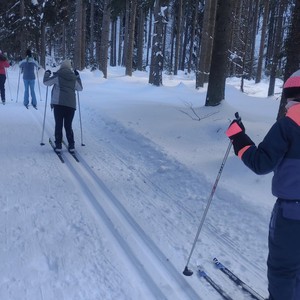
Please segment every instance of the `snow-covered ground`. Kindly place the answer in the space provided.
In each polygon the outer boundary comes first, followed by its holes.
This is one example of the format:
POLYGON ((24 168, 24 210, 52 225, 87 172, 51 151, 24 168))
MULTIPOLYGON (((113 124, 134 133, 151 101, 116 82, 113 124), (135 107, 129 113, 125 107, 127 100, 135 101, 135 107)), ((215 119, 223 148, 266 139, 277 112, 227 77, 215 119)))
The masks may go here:
MULTIPOLYGON (((46 105, 46 87, 42 84, 43 70, 39 70, 39 82, 36 86, 38 110, 23 107, 23 83, 17 68, 9 68, 6 86, 7 105, 0 107, 0 130, 1 146, 0 167, 0 300, 112 300, 190 299, 215 300, 221 298, 206 282, 195 274, 189 278, 182 275, 202 216, 229 142, 224 133, 237 110, 240 114, 247 132, 256 143, 260 142, 276 118, 279 102, 276 97, 266 98, 267 82, 256 85, 252 82, 246 82, 244 95, 239 90, 239 79, 227 79, 226 99, 219 107, 204 107, 206 88, 196 90, 194 77, 183 74, 174 77, 164 76, 164 87, 155 87, 148 84, 148 74, 136 71, 132 77, 126 77, 124 68, 110 68, 107 81, 99 72, 81 71, 84 90, 79 93, 82 131, 78 109, 74 121, 76 147, 80 163, 76 162, 66 150, 63 154, 66 164, 61 163, 48 144, 49 137, 53 138, 54 122, 49 103, 50 89, 46 105), (45 131, 42 135, 45 108, 45 131)), ((188 266, 195 271, 198 264, 236 300, 251 299, 231 283, 213 264, 212 260, 215 256, 261 294, 267 296, 266 266, 268 223, 274 200, 270 191, 271 175, 257 176, 245 167, 231 150, 199 238, 188 266)), ((280 92, 280 81, 275 92, 280 92)))

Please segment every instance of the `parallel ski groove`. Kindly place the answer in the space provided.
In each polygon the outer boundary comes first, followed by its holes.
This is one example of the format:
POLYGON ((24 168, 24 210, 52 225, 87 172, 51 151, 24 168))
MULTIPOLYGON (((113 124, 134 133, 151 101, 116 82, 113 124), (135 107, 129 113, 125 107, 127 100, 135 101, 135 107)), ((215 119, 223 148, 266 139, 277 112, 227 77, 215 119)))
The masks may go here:
POLYGON ((169 299, 169 293, 166 297, 165 290, 160 287, 161 283, 157 280, 161 272, 165 273, 165 284, 171 281, 170 285, 179 288, 177 297, 172 299, 202 299, 192 287, 170 262, 152 240, 145 232, 107 186, 94 172, 79 154, 78 156, 81 162, 79 169, 67 161, 67 164, 74 176, 87 194, 87 197, 95 212, 101 220, 105 222, 107 227, 111 232, 116 240, 125 251, 128 258, 139 273, 141 277, 152 293, 158 299, 169 299), (154 276, 152 268, 156 268, 155 265, 159 265, 160 271, 154 276), (150 264, 152 260, 155 264, 150 264), (137 239, 140 242, 136 243, 137 239), (182 298, 183 294, 186 297, 182 298))

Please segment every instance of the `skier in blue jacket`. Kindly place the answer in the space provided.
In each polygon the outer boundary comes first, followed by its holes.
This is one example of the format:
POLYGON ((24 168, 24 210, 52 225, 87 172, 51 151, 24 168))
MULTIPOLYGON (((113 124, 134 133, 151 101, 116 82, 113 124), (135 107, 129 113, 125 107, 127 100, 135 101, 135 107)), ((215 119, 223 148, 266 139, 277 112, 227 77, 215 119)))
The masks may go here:
POLYGON ((261 143, 257 147, 245 132, 243 124, 238 120, 234 120, 229 127, 226 133, 228 137, 232 140, 235 154, 240 157, 244 164, 257 174, 266 174, 271 172, 275 173, 272 180, 272 194, 277 197, 272 214, 269 227, 269 253, 267 262, 268 270, 268 280, 269 300, 300 300, 300 69, 285 81, 283 92, 287 100, 286 115, 275 123, 271 128, 261 143))
POLYGON ((31 103, 34 108, 37 108, 37 102, 34 88, 35 84, 35 69, 39 69, 39 65, 37 61, 32 57, 32 53, 30 49, 29 48, 26 52, 26 58, 19 63, 19 67, 21 68, 23 74, 24 88, 25 86, 24 97, 24 101, 23 103, 26 108, 28 108, 29 102, 29 91, 30 89, 31 99, 31 103))

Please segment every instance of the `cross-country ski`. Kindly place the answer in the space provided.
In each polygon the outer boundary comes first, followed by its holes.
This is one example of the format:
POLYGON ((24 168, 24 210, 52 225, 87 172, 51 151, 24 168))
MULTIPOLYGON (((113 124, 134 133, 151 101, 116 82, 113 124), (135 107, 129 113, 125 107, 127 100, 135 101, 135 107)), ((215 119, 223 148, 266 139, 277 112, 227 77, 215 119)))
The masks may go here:
POLYGON ((49 139, 49 143, 52 148, 54 152, 62 163, 63 163, 65 162, 63 156, 62 158, 62 154, 61 151, 57 151, 55 147, 55 145, 51 139, 50 137, 49 139))
POLYGON ((76 154, 75 149, 71 150, 70 149, 68 145, 67 145, 65 141, 63 141, 63 144, 67 150, 71 155, 77 162, 81 162, 80 161, 76 154))
POLYGON ((198 267, 197 272, 198 277, 200 278, 204 278, 219 294, 223 299, 228 300, 233 300, 222 287, 213 280, 201 267, 198 267))
POLYGON ((216 258, 214 258, 213 261, 216 267, 229 277, 236 285, 240 287, 254 299, 259 300, 264 300, 265 298, 260 295, 252 288, 247 284, 241 280, 241 279, 225 266, 216 258))

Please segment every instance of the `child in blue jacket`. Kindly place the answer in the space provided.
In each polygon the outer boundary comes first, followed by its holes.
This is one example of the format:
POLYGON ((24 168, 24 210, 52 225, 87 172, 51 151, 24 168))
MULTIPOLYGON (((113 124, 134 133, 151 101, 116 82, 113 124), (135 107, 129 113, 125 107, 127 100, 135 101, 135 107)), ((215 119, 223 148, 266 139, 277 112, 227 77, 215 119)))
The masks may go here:
POLYGON ((268 268, 268 280, 269 300, 300 300, 300 70, 297 70, 284 84, 283 92, 287 100, 286 115, 275 123, 271 128, 261 143, 257 147, 245 132, 243 124, 238 120, 234 120, 229 127, 226 133, 228 137, 232 140, 235 154, 240 157, 244 164, 257 174, 266 174, 271 172, 275 173, 272 180, 272 194, 278 198, 274 206, 269 227, 269 252, 267 264, 268 268))

